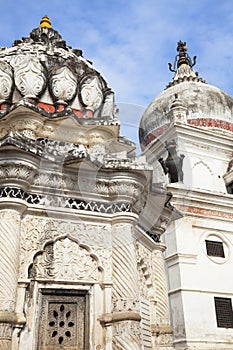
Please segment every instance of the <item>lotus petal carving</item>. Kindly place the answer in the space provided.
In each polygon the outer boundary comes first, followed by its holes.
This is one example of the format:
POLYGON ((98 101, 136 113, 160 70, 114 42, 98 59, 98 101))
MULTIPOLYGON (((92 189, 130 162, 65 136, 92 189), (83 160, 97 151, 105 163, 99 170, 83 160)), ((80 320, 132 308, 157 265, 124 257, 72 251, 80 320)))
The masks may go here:
POLYGON ((58 103, 64 104, 69 101, 73 99, 76 93, 77 87, 77 79, 70 69, 68 67, 64 66, 59 68, 54 72, 52 74, 50 80, 50 86, 51 92, 54 98, 57 102, 58 103))
POLYGON ((24 97, 37 98, 43 91, 46 85, 46 80, 45 69, 38 59, 36 57, 28 56, 20 56, 16 59, 14 68, 15 74, 15 83, 17 88, 24 97))
POLYGON ((11 66, 7 63, 3 61, 0 61, 0 103, 2 103, 6 101, 10 98, 12 92, 13 82, 13 72, 11 66))
POLYGON ((81 100, 84 105, 94 111, 100 107, 103 100, 103 95, 100 87, 100 83, 98 78, 94 76, 90 77, 85 78, 82 84, 81 89, 81 100))

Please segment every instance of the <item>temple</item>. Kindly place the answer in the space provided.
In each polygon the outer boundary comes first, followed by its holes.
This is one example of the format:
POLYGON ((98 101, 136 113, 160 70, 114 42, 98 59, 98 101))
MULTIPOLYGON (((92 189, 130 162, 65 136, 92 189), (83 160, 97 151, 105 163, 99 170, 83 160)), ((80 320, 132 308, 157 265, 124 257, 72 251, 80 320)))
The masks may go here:
POLYGON ((0 48, 0 350, 147 350, 232 350, 233 323, 232 312, 233 283, 230 278, 232 269, 233 219, 232 207, 233 199, 233 99, 217 88, 209 85, 193 70, 197 58, 190 59, 185 42, 179 41, 174 65, 168 65, 174 73, 174 78, 146 109, 140 121, 139 135, 142 152, 137 157, 134 143, 120 135, 120 123, 113 92, 101 74, 90 61, 84 58, 81 50, 70 47, 53 27, 49 18, 44 15, 38 28, 32 30, 29 36, 15 41, 11 48, 0 48))

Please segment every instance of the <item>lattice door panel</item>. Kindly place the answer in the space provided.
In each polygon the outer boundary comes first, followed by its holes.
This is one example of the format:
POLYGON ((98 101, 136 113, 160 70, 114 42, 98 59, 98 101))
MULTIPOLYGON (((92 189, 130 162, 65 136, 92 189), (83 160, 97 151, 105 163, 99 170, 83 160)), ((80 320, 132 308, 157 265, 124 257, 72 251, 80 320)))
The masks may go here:
POLYGON ((69 292, 64 295, 60 290, 59 293, 48 294, 47 291, 42 293, 42 303, 39 332, 39 345, 38 350, 86 350, 87 348, 85 345, 86 333, 88 329, 86 314, 86 296, 69 292))

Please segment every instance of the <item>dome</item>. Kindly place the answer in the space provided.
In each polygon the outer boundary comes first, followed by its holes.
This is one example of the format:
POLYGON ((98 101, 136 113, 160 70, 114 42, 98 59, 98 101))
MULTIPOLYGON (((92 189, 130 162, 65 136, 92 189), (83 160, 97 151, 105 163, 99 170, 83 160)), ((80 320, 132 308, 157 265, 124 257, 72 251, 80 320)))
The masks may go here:
POLYGON ((233 98, 218 88, 207 84, 203 79, 199 77, 197 72, 194 71, 193 66, 196 60, 196 56, 192 61, 186 52, 186 44, 180 41, 177 48, 178 53, 173 67, 169 64, 170 70, 175 72, 173 80, 168 85, 165 90, 156 97, 146 109, 141 119, 139 135, 142 148, 146 147, 151 142, 158 137, 170 126, 172 122, 184 122, 192 125, 204 127, 226 129, 224 130, 233 131, 233 98))
POLYGON ((114 94, 102 76, 93 66, 91 62, 85 59, 82 55, 82 51, 68 46, 57 31, 53 29, 50 21, 48 17, 44 16, 41 21, 39 27, 33 30, 28 36, 14 42, 11 48, 0 48, 0 118, 21 104, 38 112, 50 118, 56 117, 70 113, 79 120, 88 119, 92 123, 98 122, 106 125, 118 123, 114 101, 114 94))

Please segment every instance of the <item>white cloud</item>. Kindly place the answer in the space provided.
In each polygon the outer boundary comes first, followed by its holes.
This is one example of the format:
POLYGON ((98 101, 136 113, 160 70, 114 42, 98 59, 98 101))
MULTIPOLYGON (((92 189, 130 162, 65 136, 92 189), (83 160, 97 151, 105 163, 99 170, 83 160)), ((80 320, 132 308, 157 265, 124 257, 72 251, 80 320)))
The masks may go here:
MULTIPOLYGON (((42 0, 38 3, 27 0, 18 1, 9 0, 1 4, 0 44, 9 46, 14 40, 28 35, 30 31, 38 25, 42 16, 46 14, 51 18, 54 27, 61 34, 68 45, 83 49, 84 57, 94 62, 94 66, 103 74, 110 86, 116 94, 116 102, 140 107, 140 111, 149 104, 154 97, 163 89, 172 78, 172 73, 168 71, 167 63, 172 62, 176 53, 176 45, 178 40, 186 40, 190 56, 198 55, 196 68, 200 75, 210 83, 218 86, 227 91, 232 93, 232 86, 231 67, 233 63, 233 42, 232 38, 233 26, 233 11, 232 0, 224 0, 220 2, 215 0, 189 0, 110 0, 68 0, 64 2, 59 0, 42 0)), ((135 125, 135 136, 138 121, 140 118, 138 112, 135 119, 135 108, 126 111, 125 106, 120 114, 122 123, 135 125)))

